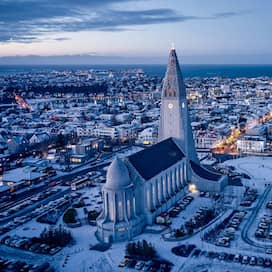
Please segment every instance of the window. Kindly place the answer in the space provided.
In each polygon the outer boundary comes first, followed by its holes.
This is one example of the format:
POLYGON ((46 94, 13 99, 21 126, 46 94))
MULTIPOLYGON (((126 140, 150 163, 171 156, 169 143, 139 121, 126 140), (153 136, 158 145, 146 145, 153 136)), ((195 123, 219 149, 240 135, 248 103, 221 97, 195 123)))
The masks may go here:
POLYGON ((127 199, 127 214, 129 220, 131 217, 131 212, 130 199, 127 199))
POLYGON ((111 204, 112 203, 115 201, 115 197, 114 196, 110 196, 112 197, 112 200, 110 204, 110 201, 108 201, 109 214, 111 222, 112 221, 114 221, 115 217, 115 213, 114 206, 115 205, 111 204))
POLYGON ((123 204, 122 206, 122 201, 118 201, 118 218, 121 222, 122 221, 124 220, 123 207, 122 208, 123 204))
POLYGON ((151 184, 152 188, 152 192, 153 204, 155 208, 156 205, 156 194, 155 185, 153 184, 151 184))

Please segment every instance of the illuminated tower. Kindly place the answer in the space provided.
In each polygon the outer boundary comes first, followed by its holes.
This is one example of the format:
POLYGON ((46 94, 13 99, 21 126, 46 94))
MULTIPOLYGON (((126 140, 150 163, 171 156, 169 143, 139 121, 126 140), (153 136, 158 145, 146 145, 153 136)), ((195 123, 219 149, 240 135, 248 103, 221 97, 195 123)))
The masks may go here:
POLYGON ((188 162, 191 160, 198 163, 198 160, 195 148, 195 145, 193 137, 186 95, 186 90, 182 75, 176 53, 175 49, 172 48, 170 52, 168 65, 163 83, 160 116, 159 137, 159 141, 162 141, 166 139, 171 137, 175 139, 180 146, 182 150, 185 154, 188 162))

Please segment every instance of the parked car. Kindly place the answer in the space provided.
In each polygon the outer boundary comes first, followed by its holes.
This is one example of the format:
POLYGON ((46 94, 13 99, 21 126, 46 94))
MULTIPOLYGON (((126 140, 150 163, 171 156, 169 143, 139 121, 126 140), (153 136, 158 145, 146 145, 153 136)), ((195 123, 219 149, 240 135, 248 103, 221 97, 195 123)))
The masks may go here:
POLYGON ((250 259, 249 264, 254 266, 255 264, 256 266, 257 261, 255 256, 252 256, 250 259))
POLYGON ((241 255, 237 254, 234 256, 234 257, 233 261, 237 263, 239 263, 241 260, 241 255))
POLYGON ((248 264, 249 262, 249 256, 246 256, 246 255, 242 257, 242 259, 241 263, 244 264, 248 264))
POLYGON ((136 265, 135 264, 135 269, 140 270, 143 268, 145 263, 142 261, 138 261, 136 265))

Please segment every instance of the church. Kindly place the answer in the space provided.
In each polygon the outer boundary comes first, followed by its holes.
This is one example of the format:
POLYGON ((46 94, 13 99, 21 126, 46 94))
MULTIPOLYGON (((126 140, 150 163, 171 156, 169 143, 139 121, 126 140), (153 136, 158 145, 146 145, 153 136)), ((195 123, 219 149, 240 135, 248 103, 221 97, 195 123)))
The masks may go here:
POLYGON ((115 158, 108 168, 106 178, 106 182, 103 188, 103 210, 97 220, 97 235, 100 240, 106 242, 116 242, 130 240, 141 233, 146 225, 150 225, 154 223, 157 216, 162 213, 170 209, 178 201, 183 197, 185 188, 191 184, 198 190, 202 191, 217 192, 221 192, 227 184, 227 177, 211 171, 200 165, 195 148, 187 102, 186 90, 175 49, 171 49, 166 73, 163 82, 160 114, 159 135, 158 143, 144 150, 138 152, 123 159, 115 158))

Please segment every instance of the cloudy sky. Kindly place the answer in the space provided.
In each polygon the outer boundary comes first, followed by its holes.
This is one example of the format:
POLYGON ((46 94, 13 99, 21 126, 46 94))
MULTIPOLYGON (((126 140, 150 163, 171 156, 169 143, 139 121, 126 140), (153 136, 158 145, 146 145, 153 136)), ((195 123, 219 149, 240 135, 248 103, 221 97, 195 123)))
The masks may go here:
POLYGON ((182 57, 185 63, 272 63, 272 37, 271 33, 272 23, 272 0, 266 0, 108 0, 0 0, 0 57, 37 55, 42 56, 64 56, 69 59, 72 55, 74 62, 81 55, 87 56, 99 64, 101 58, 122 62, 141 63, 164 63, 170 47, 173 42, 177 50, 182 57))

